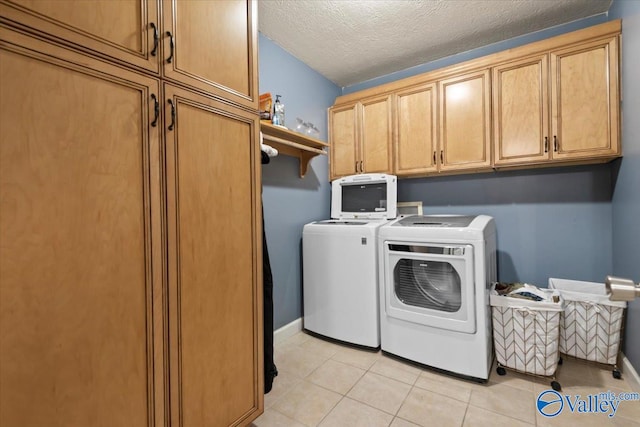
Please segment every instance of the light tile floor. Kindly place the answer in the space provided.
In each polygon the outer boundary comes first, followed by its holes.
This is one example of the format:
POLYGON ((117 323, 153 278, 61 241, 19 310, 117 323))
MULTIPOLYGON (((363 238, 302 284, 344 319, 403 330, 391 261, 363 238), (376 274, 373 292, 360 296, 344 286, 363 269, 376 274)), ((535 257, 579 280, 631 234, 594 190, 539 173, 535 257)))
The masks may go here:
MULTIPOLYGON (((539 393, 550 388, 550 380, 508 371, 505 376, 497 375, 494 368, 487 384, 480 384, 405 363, 381 353, 362 350, 328 341, 300 332, 275 346, 275 361, 279 371, 271 392, 265 396, 265 413, 253 422, 254 427, 323 426, 351 427, 467 426, 515 427, 522 426, 640 426, 640 401, 621 402, 614 417, 596 413, 573 413, 566 408, 555 418, 546 418, 536 411, 536 400, 539 393)), ((557 372, 557 380, 562 386, 562 394, 574 399, 576 395, 585 396, 610 391, 617 393, 632 390, 626 381, 613 379, 610 367, 590 363, 577 359, 565 359, 557 372)))

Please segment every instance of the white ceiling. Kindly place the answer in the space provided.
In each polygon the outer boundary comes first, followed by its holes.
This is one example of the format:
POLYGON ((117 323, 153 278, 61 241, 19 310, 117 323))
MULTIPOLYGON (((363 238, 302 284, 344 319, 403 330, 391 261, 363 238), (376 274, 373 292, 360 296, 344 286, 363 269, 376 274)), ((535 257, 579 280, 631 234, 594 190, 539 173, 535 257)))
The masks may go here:
POLYGON ((486 45, 605 12, 609 9, 612 0, 259 0, 258 5, 259 32, 339 86, 343 87, 486 45))

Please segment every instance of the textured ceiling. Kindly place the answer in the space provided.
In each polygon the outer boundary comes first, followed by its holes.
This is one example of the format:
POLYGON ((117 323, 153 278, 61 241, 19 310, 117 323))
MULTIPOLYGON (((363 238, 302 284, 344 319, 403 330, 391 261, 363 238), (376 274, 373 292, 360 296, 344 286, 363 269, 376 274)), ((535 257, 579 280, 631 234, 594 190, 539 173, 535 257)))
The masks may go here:
POLYGON ((259 0, 258 5, 259 30, 262 34, 342 88, 347 86, 441 58, 507 39, 605 12, 609 9, 612 0, 341 0, 259 0))

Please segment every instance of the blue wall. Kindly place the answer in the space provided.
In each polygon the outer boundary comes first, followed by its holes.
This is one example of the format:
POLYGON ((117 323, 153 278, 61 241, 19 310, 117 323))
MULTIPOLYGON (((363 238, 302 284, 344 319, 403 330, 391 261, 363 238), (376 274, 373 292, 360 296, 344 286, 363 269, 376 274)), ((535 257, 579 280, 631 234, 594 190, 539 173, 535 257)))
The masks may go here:
POLYGON ((611 178, 609 165, 601 165, 594 167, 580 167, 556 169, 547 169, 416 179, 399 180, 398 201, 422 201, 425 214, 486 214, 494 217, 497 226, 498 266, 498 276, 500 281, 522 281, 546 287, 550 277, 601 282, 612 271, 611 256, 611 178))
MULTIPOLYGON (((622 107, 622 136, 624 157, 614 165, 613 178, 615 185, 613 196, 613 274, 632 279, 636 282, 640 282, 640 130, 640 82, 638 78, 640 67, 640 1, 615 0, 610 11, 611 19, 623 18, 622 71, 623 102, 622 107)), ((640 322, 640 299, 629 303, 627 313, 627 325, 624 344, 624 352, 636 370, 640 373, 640 332, 637 326, 640 322)))
MULTIPOLYGON (((301 277, 301 238, 303 225, 314 220, 325 219, 330 216, 330 188, 328 180, 328 169, 327 156, 317 156, 312 160, 304 178, 299 178, 299 163, 297 159, 286 156, 277 156, 268 164, 263 166, 263 201, 265 228, 274 281, 274 325, 276 329, 301 317, 302 312, 301 277)), ((327 142, 327 108, 333 104, 340 91, 337 86, 282 49, 266 37, 259 35, 259 81, 261 93, 270 92, 275 100, 275 94, 283 95, 281 99, 285 106, 285 122, 288 127, 293 127, 298 117, 315 124, 321 133, 320 139, 327 142)))

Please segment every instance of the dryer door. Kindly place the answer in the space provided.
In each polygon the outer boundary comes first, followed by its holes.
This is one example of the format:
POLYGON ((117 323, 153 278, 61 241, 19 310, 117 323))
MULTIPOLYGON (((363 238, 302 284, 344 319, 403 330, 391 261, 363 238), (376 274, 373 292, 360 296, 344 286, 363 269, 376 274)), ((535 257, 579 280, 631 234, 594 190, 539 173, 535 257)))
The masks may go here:
POLYGON ((437 244, 410 244, 398 242, 385 242, 384 251, 385 274, 384 281, 386 316, 438 328, 474 334, 476 330, 475 311, 475 290, 473 264, 473 245, 437 244))

